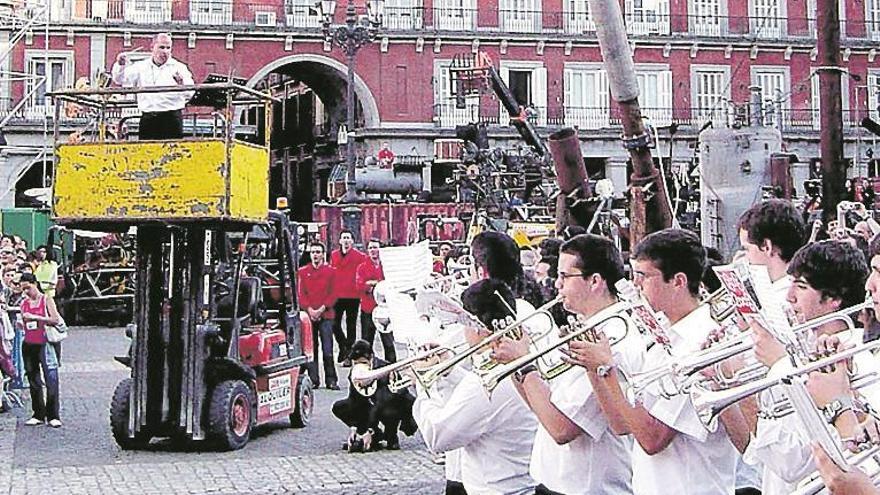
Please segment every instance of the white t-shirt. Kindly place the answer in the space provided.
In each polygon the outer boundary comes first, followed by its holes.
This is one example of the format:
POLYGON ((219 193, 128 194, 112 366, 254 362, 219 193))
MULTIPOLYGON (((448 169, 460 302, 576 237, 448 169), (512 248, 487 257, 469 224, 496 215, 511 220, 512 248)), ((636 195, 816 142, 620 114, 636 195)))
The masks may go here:
MULTIPOLYGON (((665 399, 661 397, 655 388, 649 388, 643 396, 643 405, 652 416, 678 432, 664 450, 654 455, 648 455, 635 441, 633 452, 633 488, 636 495, 660 494, 711 495, 731 495, 734 491, 736 462, 738 453, 730 441, 722 424, 713 432, 708 431, 698 417, 687 394, 665 399)), ((673 355, 682 355, 697 350, 708 334, 717 325, 711 317, 708 306, 702 306, 679 321, 670 328, 670 337, 673 355)), ((652 369, 673 358, 661 346, 655 345, 646 354, 645 369, 652 369)))
MULTIPOLYGON (((544 427, 539 423, 532 452, 530 472, 534 479, 551 490, 569 495, 586 494, 631 494, 631 457, 632 439, 628 436, 617 436, 611 430, 592 392, 592 387, 584 369, 580 367, 574 367, 549 382, 552 404, 585 432, 565 445, 558 445, 544 427)), ((644 352, 641 339, 636 330, 632 329, 621 342, 613 347, 616 362, 620 368, 626 368, 644 352)), ((610 334, 622 335, 624 323, 614 318, 601 327, 610 334)), ((594 316, 598 322, 604 315, 613 313, 613 306, 598 313, 594 316)))

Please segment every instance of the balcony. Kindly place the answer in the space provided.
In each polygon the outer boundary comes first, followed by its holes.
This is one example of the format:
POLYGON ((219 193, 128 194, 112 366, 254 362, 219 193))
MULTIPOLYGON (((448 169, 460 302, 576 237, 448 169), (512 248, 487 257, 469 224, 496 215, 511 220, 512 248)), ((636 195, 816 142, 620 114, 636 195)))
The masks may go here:
MULTIPOLYGON (((320 30, 321 19, 310 0, 261 0, 257 3, 243 0, 191 0, 184 2, 173 0, 74 0, 71 10, 63 13, 64 19, 77 24, 153 24, 230 26, 234 29, 290 27, 299 29, 320 30)), ((498 32, 527 35, 540 33, 577 37, 595 37, 596 26, 587 12, 561 11, 529 11, 449 6, 436 1, 433 7, 386 7, 383 30, 422 33, 455 32, 459 33, 498 32)), ((702 37, 750 42, 756 40, 810 42, 816 38, 816 20, 812 18, 789 18, 701 15, 660 15, 649 11, 624 16, 628 34, 635 39, 662 36, 683 37, 702 37)), ((841 34, 851 40, 864 39, 880 42, 880 20, 841 20, 841 34)))

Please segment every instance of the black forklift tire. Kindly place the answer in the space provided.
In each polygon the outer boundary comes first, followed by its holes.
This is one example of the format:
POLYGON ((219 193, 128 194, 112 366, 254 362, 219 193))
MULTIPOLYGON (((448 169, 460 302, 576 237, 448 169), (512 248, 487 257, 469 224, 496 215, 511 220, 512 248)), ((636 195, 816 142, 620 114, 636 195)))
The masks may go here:
POLYGON ((114 439, 122 450, 134 450, 146 448, 152 438, 148 435, 140 432, 133 438, 128 437, 128 422, 130 406, 130 398, 131 378, 126 378, 119 382, 115 388, 110 407, 110 418, 111 428, 114 439))
POLYGON ((307 373, 301 371, 297 384, 294 410, 289 416, 292 426, 296 428, 304 428, 310 423, 314 404, 314 396, 312 383, 307 373))
POLYGON ((218 448, 222 450, 237 450, 243 447, 248 443, 255 420, 255 401, 251 390, 246 383, 240 380, 228 380, 219 383, 212 392, 209 407, 208 430, 210 436, 218 448))

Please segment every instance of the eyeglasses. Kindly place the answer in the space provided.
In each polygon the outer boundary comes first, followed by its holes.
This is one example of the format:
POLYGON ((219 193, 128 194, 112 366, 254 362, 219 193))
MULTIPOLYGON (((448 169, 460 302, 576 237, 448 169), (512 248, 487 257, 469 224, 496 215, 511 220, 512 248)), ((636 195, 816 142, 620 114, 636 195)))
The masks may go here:
POLYGON ((569 278, 578 277, 584 277, 586 274, 583 272, 568 273, 559 271, 561 272, 558 272, 558 278, 562 279, 564 281, 569 278))

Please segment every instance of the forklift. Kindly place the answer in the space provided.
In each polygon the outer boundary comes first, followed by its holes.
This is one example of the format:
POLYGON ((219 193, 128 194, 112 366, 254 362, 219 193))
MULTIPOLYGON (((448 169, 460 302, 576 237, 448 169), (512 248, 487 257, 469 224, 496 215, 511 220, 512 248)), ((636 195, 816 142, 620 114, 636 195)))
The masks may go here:
POLYGON ((67 227, 106 231, 136 229, 134 319, 127 332, 132 340, 129 354, 116 359, 130 368, 130 376, 117 385, 110 403, 111 435, 122 449, 145 449, 154 438, 209 442, 214 449, 235 450, 246 446, 255 426, 282 420, 301 428, 310 422, 314 394, 306 370, 313 348, 310 319, 298 307, 296 284, 298 229, 284 211, 268 210, 269 133, 261 143, 245 142, 235 121, 247 119, 246 108, 260 105, 268 118, 274 97, 231 82, 160 88, 124 88, 60 91, 52 94, 57 106, 68 101, 91 109, 100 130, 119 107, 134 104, 128 96, 147 91, 196 91, 196 100, 217 102, 213 112, 201 120, 193 113, 193 129, 208 128, 206 133, 179 140, 147 141, 114 140, 101 131, 93 140, 61 144, 56 137, 56 164, 52 200, 54 221, 67 227))

